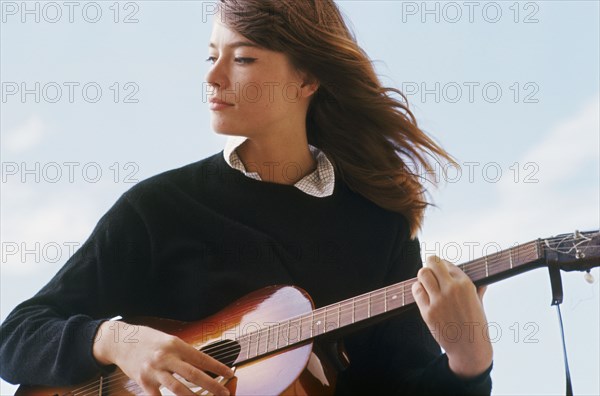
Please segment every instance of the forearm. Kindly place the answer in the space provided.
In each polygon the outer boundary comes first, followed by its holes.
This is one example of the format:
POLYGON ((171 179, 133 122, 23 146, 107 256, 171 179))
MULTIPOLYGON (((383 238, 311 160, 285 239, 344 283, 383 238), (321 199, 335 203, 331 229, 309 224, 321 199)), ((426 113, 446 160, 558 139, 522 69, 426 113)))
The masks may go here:
POLYGON ((14 311, 5 321, 0 329, 0 375, 9 382, 16 384, 24 384, 35 385, 39 384, 60 386, 80 382, 98 372, 99 368, 91 354, 91 349, 96 328, 100 322, 84 315, 77 315, 65 319, 54 316, 44 308, 35 309, 29 307, 14 311))

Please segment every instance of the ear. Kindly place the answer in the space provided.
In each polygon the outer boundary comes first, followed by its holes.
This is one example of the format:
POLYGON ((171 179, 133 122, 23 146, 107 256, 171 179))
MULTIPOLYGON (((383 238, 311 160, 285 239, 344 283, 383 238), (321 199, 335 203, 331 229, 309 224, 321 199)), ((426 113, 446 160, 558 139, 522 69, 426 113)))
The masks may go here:
POLYGON ((303 79, 303 82, 300 87, 301 87, 303 92, 305 96, 310 96, 314 94, 318 89, 320 85, 320 84, 315 78, 311 76, 305 75, 303 79))
POLYGON ((302 81, 300 87, 302 92, 302 96, 308 97, 314 94, 318 90, 319 86, 319 82, 313 75, 308 72, 303 70, 297 69, 296 71, 298 79, 302 81))

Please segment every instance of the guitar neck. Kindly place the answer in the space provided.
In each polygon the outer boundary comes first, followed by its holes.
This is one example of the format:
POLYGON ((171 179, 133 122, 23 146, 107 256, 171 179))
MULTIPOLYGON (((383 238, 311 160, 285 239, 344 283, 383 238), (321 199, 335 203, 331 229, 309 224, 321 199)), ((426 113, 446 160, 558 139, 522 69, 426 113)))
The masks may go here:
MULTIPOLYGON (((361 324, 371 323, 376 319, 382 319, 402 311, 414 303, 411 287, 417 278, 413 278, 317 309, 307 314, 291 318, 238 338, 245 360, 253 359, 296 344, 304 342, 334 331, 361 324)), ((487 284, 536 267, 544 258, 539 239, 474 260, 458 265, 476 284, 487 284)))

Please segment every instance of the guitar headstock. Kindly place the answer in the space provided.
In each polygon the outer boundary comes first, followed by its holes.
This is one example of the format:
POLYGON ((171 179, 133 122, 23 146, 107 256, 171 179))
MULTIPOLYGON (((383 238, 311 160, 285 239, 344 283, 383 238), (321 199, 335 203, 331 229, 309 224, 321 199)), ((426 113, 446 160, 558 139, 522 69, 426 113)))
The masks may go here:
POLYGON ((573 233, 557 235, 558 236, 540 240, 542 249, 548 262, 557 263, 562 270, 569 271, 589 271, 591 268, 600 266, 600 230, 582 232, 576 231, 573 233))

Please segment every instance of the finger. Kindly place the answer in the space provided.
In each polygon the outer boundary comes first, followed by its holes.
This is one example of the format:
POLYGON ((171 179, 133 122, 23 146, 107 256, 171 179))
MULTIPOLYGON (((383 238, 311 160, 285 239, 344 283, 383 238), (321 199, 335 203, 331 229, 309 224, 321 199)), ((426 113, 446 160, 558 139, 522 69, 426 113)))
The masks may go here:
POLYGON ((143 392, 144 395, 153 396, 161 396, 161 393, 159 389, 160 384, 158 387, 152 387, 144 384, 138 383, 138 384, 142 389, 144 393, 143 392))
POLYGON ((429 297, 426 291, 421 282, 417 280, 417 281, 412 284, 411 290, 416 303, 420 310, 422 310, 428 307, 430 302, 429 297))
POLYGON ((477 289, 477 293, 478 295, 480 300, 482 301, 484 295, 487 290, 487 285, 483 285, 485 286, 479 286, 477 289))
POLYGON ((440 292, 440 285, 432 269, 427 267, 424 267, 419 270, 417 274, 417 278, 422 285, 429 296, 431 301, 432 297, 440 292))
POLYGON ((223 376, 225 378, 229 378, 233 377, 234 373, 229 367, 205 353, 199 351, 188 344, 184 344, 187 346, 183 352, 182 358, 189 363, 198 368, 209 371, 214 374, 223 376))
POLYGON ((194 394, 191 389, 186 386, 181 382, 175 378, 172 374, 165 371, 160 371, 156 376, 162 385, 172 392, 176 395, 182 395, 193 396, 194 394))
POLYGON ((194 384, 202 387, 215 395, 227 395, 229 392, 226 387, 222 385, 216 380, 210 377, 210 376, 186 362, 182 361, 178 361, 174 368, 174 372, 181 376, 186 380, 194 384))
POLYGON ((456 279, 466 277, 468 278, 468 274, 467 276, 462 269, 458 266, 446 261, 447 266, 446 264, 447 270, 448 272, 451 277, 456 279))
POLYGON ((442 259, 437 256, 429 256, 426 260, 426 266, 431 269, 438 280, 441 286, 452 279, 449 273, 449 269, 448 265, 452 266, 454 265, 447 261, 442 259))

